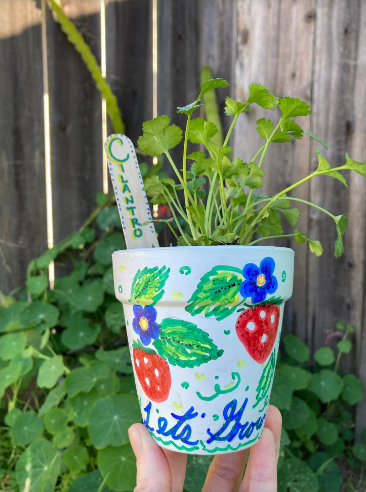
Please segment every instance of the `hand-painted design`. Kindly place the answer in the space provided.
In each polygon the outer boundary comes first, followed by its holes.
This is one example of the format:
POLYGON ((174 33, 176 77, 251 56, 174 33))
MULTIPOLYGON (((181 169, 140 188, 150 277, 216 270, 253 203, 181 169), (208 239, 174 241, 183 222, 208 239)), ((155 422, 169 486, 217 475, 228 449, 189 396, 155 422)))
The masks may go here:
POLYGON ((189 300, 185 310, 194 316, 203 312, 207 318, 213 316, 219 321, 227 317, 234 312, 240 303, 239 291, 243 280, 241 269, 224 265, 214 267, 210 272, 203 275, 195 291, 189 300))
POLYGON ((197 371, 195 374, 195 379, 199 381, 204 381, 206 377, 205 374, 201 373, 203 374, 199 374, 197 371))
POLYGON ((285 269, 282 273, 282 282, 285 282, 286 280, 286 273, 285 269))
POLYGON ((214 391, 216 392, 212 395, 208 396, 202 396, 201 392, 196 392, 197 396, 202 400, 207 401, 211 401, 221 395, 229 393, 237 389, 240 384, 241 380, 240 374, 238 372, 234 372, 233 371, 232 376, 233 381, 230 383, 224 386, 224 390, 223 391, 218 383, 217 382, 214 386, 214 391), (234 383, 235 379, 237 379, 237 383, 234 383))
POLYGON ((155 305, 162 297, 164 293, 163 288, 167 279, 169 278, 170 269, 164 266, 159 269, 158 267, 150 268, 145 267, 143 270, 138 270, 134 278, 131 289, 131 297, 128 302, 137 302, 143 305, 155 305))
POLYGON ((179 404, 175 401, 173 401, 173 403, 174 407, 178 410, 180 410, 184 407, 183 406, 182 404, 179 404))
POLYGON ((172 292, 170 295, 172 299, 177 300, 182 298, 183 296, 183 294, 179 292, 172 292))
POLYGON ((239 360, 237 363, 237 367, 240 369, 244 368, 246 364, 244 360, 239 360))
POLYGON ((121 272, 125 270, 126 268, 126 266, 124 265, 120 265, 120 270, 121 272))
POLYGON ((191 273, 191 267, 187 266, 182 266, 179 270, 180 275, 181 274, 188 275, 191 273))
POLYGON ((274 349, 269 360, 265 366, 258 384, 256 391, 256 403, 252 407, 253 409, 257 407, 261 402, 267 398, 268 393, 270 389, 274 374, 276 361, 276 353, 275 349, 274 349))
POLYGON ((154 341, 153 344, 160 356, 168 360, 170 364, 182 367, 196 367, 211 360, 215 360, 223 354, 223 350, 219 350, 207 333, 200 329, 194 324, 183 320, 167 318, 163 320, 160 326, 160 338, 154 341))
POLYGON ((145 347, 150 344, 152 339, 155 339, 159 337, 159 326, 156 322, 157 313, 155 308, 152 306, 147 306, 144 308, 140 305, 134 305, 133 307, 134 317, 132 325, 134 330, 140 337, 142 343, 145 347))
POLYGON ((118 291, 121 295, 123 291, 123 289, 121 285, 120 284, 118 287, 118 291))
POLYGON ((212 449, 208 449, 205 445, 203 441, 200 441, 203 450, 208 453, 213 454, 218 453, 222 453, 228 451, 234 452, 244 447, 248 447, 253 444, 260 439, 261 435, 262 435, 262 431, 261 431, 251 440, 244 443, 240 443, 238 446, 234 447, 229 444, 224 448, 218 447, 216 447, 212 449))
POLYGON ((213 415, 213 420, 216 421, 219 419, 219 416, 216 414, 213 415))
POLYGON ((119 145, 123 146, 123 141, 120 137, 116 136, 113 136, 108 142, 106 148, 107 156, 108 160, 117 164, 127 162, 130 156, 128 153, 126 159, 119 159, 113 154, 112 150, 112 146, 114 143, 118 143, 119 145))
POLYGON ((243 344, 251 357, 261 365, 265 362, 270 354, 274 345, 277 335, 280 317, 280 306, 273 304, 259 305, 252 308, 248 308, 243 312, 239 316, 236 323, 236 332, 239 339, 243 344))
POLYGON ((182 382, 181 384, 182 388, 187 389, 189 388, 189 383, 185 381, 186 382, 182 382))
POLYGON ((227 335, 229 335, 231 332, 231 330, 224 330, 224 334, 227 335))
POLYGON ((251 297, 252 303, 254 304, 263 302, 268 294, 272 294, 278 289, 278 283, 276 278, 273 274, 275 267, 275 261, 270 257, 266 257, 261 262, 259 267, 252 263, 246 264, 243 270, 243 274, 245 281, 241 284, 240 292, 243 297, 251 297))
POLYGON ((201 416, 201 418, 205 418, 206 414, 204 413, 202 413, 201 416))
POLYGON ((138 341, 134 341, 132 345, 133 348, 132 353, 134 366, 136 375, 146 396, 153 401, 159 403, 166 401, 169 395, 171 384, 171 375, 168 363, 153 350, 145 347, 138 341))

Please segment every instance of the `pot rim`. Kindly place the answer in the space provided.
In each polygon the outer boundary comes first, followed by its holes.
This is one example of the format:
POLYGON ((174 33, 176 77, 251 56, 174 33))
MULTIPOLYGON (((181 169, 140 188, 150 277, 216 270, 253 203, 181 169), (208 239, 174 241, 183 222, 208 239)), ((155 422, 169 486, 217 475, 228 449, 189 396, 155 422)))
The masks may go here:
POLYGON ((177 251, 181 252, 190 250, 192 252, 198 250, 200 251, 209 249, 216 252, 223 249, 244 249, 248 250, 259 249, 269 251, 284 251, 295 255, 295 251, 293 249, 285 247, 269 246, 264 246, 256 245, 252 246, 242 245, 216 245, 214 246, 172 246, 168 247, 148 248, 132 249, 118 250, 112 253, 112 255, 147 252, 161 252, 166 253, 172 251, 177 251))

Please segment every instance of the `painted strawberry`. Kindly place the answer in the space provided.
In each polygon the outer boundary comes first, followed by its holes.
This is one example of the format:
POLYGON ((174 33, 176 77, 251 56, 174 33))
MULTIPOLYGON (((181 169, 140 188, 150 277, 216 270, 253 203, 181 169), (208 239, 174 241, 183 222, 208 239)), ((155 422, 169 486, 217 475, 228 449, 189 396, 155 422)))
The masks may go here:
POLYGON ((261 364, 265 362, 271 352, 277 335, 280 317, 280 309, 279 305, 273 304, 259 305, 252 308, 248 308, 239 315, 236 324, 236 332, 239 339, 242 342, 250 356, 257 362, 261 364))
POLYGON ((144 392, 149 399, 157 403, 164 402, 168 398, 171 386, 171 374, 168 362, 158 355, 154 350, 146 348, 139 342, 134 341, 132 353, 135 372, 144 392))

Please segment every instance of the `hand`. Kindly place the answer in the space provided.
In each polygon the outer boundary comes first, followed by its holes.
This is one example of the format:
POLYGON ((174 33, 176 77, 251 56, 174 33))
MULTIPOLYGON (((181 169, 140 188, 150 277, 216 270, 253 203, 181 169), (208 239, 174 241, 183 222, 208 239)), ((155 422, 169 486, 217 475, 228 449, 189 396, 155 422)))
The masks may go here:
MULTIPOLYGON (((250 449, 250 454, 244 478, 242 476, 248 450, 215 456, 209 469, 202 492, 277 492, 277 464, 279 453, 281 429, 282 424, 281 415, 277 408, 269 405, 262 438, 250 449)), ((129 436, 137 461, 137 485, 134 492, 182 492, 186 471, 187 455, 164 449, 158 446, 144 424, 135 424, 129 428, 129 436)))

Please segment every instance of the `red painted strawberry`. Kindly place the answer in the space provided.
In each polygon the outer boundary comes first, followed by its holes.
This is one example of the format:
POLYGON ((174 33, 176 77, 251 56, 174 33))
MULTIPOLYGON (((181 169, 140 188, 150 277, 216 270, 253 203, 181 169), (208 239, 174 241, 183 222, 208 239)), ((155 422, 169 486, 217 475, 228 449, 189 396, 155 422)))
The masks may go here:
POLYGON ((164 401, 168 398, 171 386, 171 375, 168 363, 153 350, 145 347, 141 344, 134 342, 132 354, 136 374, 144 392, 149 399, 155 402, 159 403, 164 401))
POLYGON ((251 357, 257 362, 261 364, 265 362, 271 352, 277 336, 280 316, 280 306, 273 304, 259 305, 253 308, 249 308, 242 312, 239 316, 236 323, 236 332, 238 337, 245 347, 251 357))

